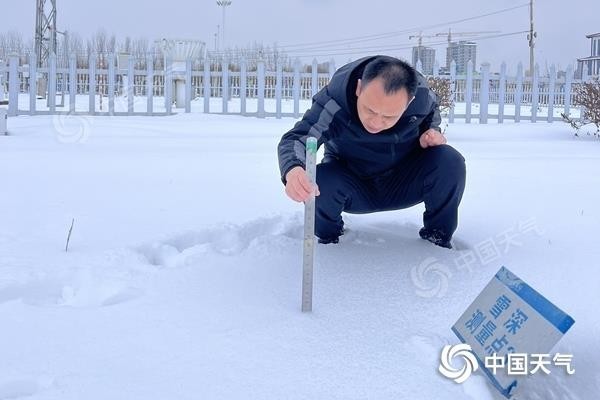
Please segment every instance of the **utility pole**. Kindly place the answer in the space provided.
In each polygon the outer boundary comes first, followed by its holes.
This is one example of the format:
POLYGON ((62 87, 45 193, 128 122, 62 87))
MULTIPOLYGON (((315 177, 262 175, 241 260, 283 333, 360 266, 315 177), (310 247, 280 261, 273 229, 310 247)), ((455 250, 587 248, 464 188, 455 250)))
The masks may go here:
POLYGON ((537 34, 534 30, 534 13, 533 8, 534 4, 533 0, 530 0, 530 30, 527 38, 529 42, 530 56, 530 76, 534 77, 533 76, 534 72, 534 54, 535 38, 537 38, 537 34))
POLYGON ((225 25, 226 7, 231 5, 232 4, 232 0, 217 0, 216 2, 218 6, 222 7, 222 35, 221 40, 223 49, 221 50, 225 50, 226 43, 225 38, 226 38, 225 33, 225 25))

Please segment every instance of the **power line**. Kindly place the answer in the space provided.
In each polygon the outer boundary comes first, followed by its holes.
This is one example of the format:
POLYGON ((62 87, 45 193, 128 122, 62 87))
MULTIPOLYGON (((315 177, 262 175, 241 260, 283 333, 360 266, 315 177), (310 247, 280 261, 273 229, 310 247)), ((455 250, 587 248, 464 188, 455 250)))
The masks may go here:
POLYGON ((529 6, 529 3, 523 3, 523 4, 516 6, 478 15, 461 19, 435 24, 397 31, 355 37, 343 39, 303 43, 278 46, 279 49, 286 50, 295 47, 313 48, 326 47, 332 44, 351 44, 360 42, 376 40, 388 38, 404 34, 451 25, 491 16, 529 6))
MULTIPOLYGON (((336 49, 340 51, 336 51, 329 49, 324 49, 320 51, 334 51, 329 53, 321 53, 317 54, 313 51, 309 52, 297 51, 289 53, 289 57, 304 57, 313 55, 322 57, 327 56, 353 55, 358 54, 363 54, 367 52, 372 53, 378 51, 384 52, 387 51, 403 50, 410 49, 415 45, 411 44, 402 44, 404 45, 384 46, 386 45, 378 46, 363 47, 344 49, 336 49)), ((477 42, 484 40, 510 36, 520 35, 529 32, 527 29, 523 31, 520 31, 502 34, 481 37, 468 41, 477 42)), ((427 43, 428 46, 435 47, 443 46, 447 45, 447 41, 443 41, 427 43)))
MULTIPOLYGON (((359 50, 369 50, 386 48, 387 49, 406 49, 414 47, 414 43, 400 43, 402 44, 386 45, 376 45, 363 47, 341 48, 335 48, 316 50, 309 49, 307 50, 300 50, 294 51, 289 54, 294 54, 312 52, 342 51, 359 50)), ((469 39, 469 41, 474 42, 484 39, 490 39, 520 34, 529 32, 526 30, 522 30, 524 31, 520 31, 484 36, 472 39, 469 39)), ((431 47, 435 47, 440 46, 447 45, 447 40, 440 40, 438 41, 425 43, 423 44, 431 47)))
MULTIPOLYGON (((323 56, 334 55, 357 54, 366 51, 381 50, 385 51, 390 50, 401 50, 413 48, 415 43, 397 43, 393 45, 377 45, 362 47, 340 48, 329 48, 317 50, 309 49, 301 49, 286 53, 289 57, 296 56, 303 57, 312 55, 323 56)), ((481 40, 498 38, 501 37, 512 36, 530 32, 527 30, 497 34, 479 37, 474 39, 469 39, 470 42, 477 42, 481 40)), ((447 45, 447 40, 440 40, 440 41, 424 43, 424 45, 431 47, 439 47, 447 45)), ((217 56, 227 54, 223 52, 210 52, 217 56)))

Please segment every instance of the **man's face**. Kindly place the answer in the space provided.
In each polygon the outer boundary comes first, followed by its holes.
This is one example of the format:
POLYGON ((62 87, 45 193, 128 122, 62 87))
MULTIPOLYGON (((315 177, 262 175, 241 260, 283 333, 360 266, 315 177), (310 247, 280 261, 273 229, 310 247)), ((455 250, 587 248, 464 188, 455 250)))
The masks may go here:
POLYGON ((382 79, 376 78, 363 87, 361 79, 358 80, 356 91, 358 116, 364 128, 371 134, 376 134, 382 131, 390 128, 396 124, 414 97, 411 97, 406 89, 400 89, 396 93, 388 95, 384 93, 384 85, 382 79))

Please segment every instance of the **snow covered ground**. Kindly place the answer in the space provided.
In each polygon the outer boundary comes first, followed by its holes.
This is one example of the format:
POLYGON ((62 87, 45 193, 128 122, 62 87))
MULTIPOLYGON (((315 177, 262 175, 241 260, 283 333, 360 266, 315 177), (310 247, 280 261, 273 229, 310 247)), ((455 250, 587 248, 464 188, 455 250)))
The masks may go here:
POLYGON ((479 371, 461 386, 441 376, 437 370, 442 346, 458 342, 449 328, 503 264, 572 316, 577 322, 553 350, 573 354, 574 376, 555 368, 550 375, 535 375, 520 388, 518 399, 593 399, 600 391, 600 318, 596 311, 600 293, 598 236, 600 185, 600 142, 589 138, 574 138, 567 124, 451 124, 446 131, 450 141, 467 159, 468 182, 456 238, 458 251, 438 248, 417 238, 423 207, 381 214, 345 216, 349 231, 337 246, 317 246, 314 307, 312 314, 300 313, 302 207, 285 198, 277 170, 276 147, 280 136, 296 121, 180 113, 171 117, 19 117, 9 119, 9 136, 0 136, 0 399, 27 397, 41 399, 501 399, 479 371), (71 219, 75 220, 68 253, 64 250, 71 219))

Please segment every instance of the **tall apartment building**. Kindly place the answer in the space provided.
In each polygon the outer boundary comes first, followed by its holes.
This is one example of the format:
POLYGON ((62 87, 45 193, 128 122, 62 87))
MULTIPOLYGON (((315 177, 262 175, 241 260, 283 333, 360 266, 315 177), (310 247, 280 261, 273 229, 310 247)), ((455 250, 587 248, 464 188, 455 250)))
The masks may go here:
POLYGON ((423 74, 428 75, 432 75, 435 62, 435 50, 432 48, 424 46, 416 46, 412 48, 412 64, 415 68, 417 64, 417 60, 421 60, 421 70, 423 74))
POLYGON ((477 48, 476 43, 468 41, 451 42, 447 48, 446 63, 446 67, 449 71, 451 62, 453 59, 456 64, 456 74, 462 74, 466 73, 468 60, 471 60, 473 64, 473 69, 476 69, 476 56, 477 48))

